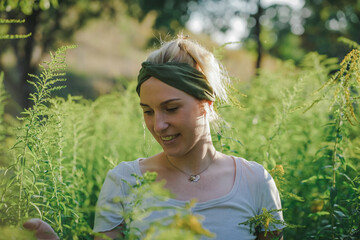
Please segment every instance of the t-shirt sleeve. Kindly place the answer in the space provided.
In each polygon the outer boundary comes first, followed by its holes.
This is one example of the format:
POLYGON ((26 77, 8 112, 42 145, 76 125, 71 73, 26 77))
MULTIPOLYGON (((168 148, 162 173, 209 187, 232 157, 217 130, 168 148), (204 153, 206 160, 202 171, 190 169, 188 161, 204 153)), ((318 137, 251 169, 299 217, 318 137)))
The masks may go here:
POLYGON ((118 199, 124 195, 122 187, 120 181, 122 180, 116 175, 114 170, 110 170, 107 175, 99 195, 96 209, 94 225, 94 232, 101 232, 108 231, 113 229, 117 226, 122 223, 123 219, 122 217, 123 209, 122 203, 118 199))
MULTIPOLYGON (((259 214, 263 213, 262 209, 264 208, 268 211, 275 210, 279 210, 283 207, 281 207, 281 202, 278 190, 272 177, 264 168, 263 171, 263 178, 260 178, 264 181, 259 182, 259 204, 258 208, 259 210, 259 214)), ((270 223, 268 230, 273 231, 281 229, 282 229, 286 226, 283 224, 276 224, 270 223)), ((283 216, 282 211, 274 211, 271 213, 275 219, 280 220, 283 222, 283 216)), ((265 231, 265 227, 263 226, 262 225, 261 231, 265 231)))

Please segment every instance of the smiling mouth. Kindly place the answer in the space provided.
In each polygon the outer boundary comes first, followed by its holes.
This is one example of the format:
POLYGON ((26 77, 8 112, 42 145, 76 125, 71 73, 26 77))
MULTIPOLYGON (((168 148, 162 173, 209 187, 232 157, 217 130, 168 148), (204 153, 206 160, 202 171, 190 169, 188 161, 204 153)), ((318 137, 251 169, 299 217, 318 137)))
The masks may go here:
POLYGON ((170 141, 177 137, 179 134, 174 135, 168 136, 164 137, 166 136, 161 137, 160 136, 161 140, 166 141, 170 141))

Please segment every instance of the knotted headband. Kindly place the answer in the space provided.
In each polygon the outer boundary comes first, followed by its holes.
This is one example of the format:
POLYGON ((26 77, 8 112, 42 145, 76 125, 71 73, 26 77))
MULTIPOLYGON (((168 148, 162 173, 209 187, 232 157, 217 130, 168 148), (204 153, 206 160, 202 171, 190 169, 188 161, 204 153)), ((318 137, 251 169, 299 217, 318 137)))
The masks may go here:
POLYGON ((148 62, 143 62, 142 67, 139 73, 138 78, 138 82, 136 90, 140 97, 140 90, 141 84, 151 77, 154 77, 161 81, 190 95, 198 99, 201 99, 213 101, 215 100, 215 95, 212 87, 208 83, 204 74, 188 64, 185 63, 169 62, 162 64, 155 64, 148 62))

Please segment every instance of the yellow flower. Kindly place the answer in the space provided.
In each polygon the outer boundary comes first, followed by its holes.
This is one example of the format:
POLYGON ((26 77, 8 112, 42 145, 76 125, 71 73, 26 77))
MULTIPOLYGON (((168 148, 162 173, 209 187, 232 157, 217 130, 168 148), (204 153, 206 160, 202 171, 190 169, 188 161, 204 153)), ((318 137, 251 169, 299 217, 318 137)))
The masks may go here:
POLYGON ((209 237, 214 237, 214 234, 209 231, 208 230, 203 228, 201 223, 200 223, 198 218, 196 216, 192 215, 190 215, 187 224, 189 229, 194 232, 200 235, 203 235, 209 237))
POLYGON ((276 165, 275 168, 276 172, 280 175, 283 176, 285 174, 284 169, 282 165, 276 165))

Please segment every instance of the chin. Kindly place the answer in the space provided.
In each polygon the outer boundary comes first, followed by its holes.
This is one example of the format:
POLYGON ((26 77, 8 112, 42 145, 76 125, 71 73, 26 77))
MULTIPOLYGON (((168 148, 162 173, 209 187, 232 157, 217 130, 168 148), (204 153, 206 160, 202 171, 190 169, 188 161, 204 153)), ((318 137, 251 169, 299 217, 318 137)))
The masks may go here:
POLYGON ((164 152, 167 156, 172 157, 180 157, 185 155, 186 154, 182 151, 174 151, 164 148, 163 149, 164 152))

